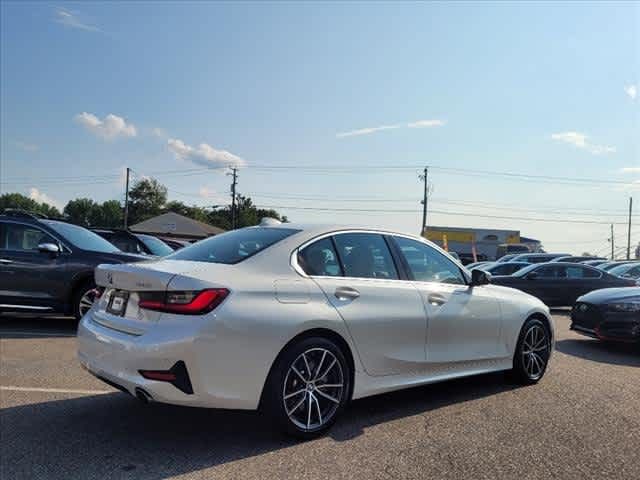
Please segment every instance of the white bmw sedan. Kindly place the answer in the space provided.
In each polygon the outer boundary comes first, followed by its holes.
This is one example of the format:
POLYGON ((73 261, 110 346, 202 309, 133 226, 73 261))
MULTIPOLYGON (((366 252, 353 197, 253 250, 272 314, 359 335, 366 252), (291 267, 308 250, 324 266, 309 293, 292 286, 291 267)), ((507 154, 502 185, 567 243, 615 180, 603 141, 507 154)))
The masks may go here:
POLYGON ((262 409, 285 431, 307 439, 320 434, 330 427, 351 399, 476 374, 506 370, 519 382, 532 385, 543 377, 554 346, 554 324, 547 307, 537 299, 515 289, 490 285, 490 275, 477 269, 470 273, 445 252, 422 238, 380 230, 283 224, 244 228, 203 240, 160 260, 138 264, 98 266, 95 282, 106 290, 82 320, 78 330, 79 358, 83 366, 100 379, 143 400, 183 405, 235 409, 262 409))

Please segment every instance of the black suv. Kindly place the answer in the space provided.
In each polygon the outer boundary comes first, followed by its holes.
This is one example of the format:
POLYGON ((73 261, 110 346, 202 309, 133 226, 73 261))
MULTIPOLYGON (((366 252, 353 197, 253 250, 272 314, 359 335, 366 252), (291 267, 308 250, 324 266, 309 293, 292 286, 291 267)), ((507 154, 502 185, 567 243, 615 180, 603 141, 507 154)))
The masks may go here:
POLYGON ((58 220, 52 220, 17 211, 6 211, 0 215, 0 311, 27 312, 51 312, 74 315, 78 319, 89 309, 98 294, 94 282, 94 268, 101 263, 129 263, 144 260, 143 256, 124 253, 103 238, 82 227, 58 220))

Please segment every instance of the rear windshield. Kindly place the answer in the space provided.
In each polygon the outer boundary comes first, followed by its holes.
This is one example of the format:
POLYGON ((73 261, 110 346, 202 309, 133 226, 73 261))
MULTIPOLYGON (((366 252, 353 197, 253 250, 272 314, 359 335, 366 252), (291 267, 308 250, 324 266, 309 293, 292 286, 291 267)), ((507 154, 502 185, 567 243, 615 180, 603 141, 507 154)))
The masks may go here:
POLYGON ((208 262, 213 263, 234 264, 256 254, 283 239, 300 231, 295 229, 279 228, 251 227, 228 232, 206 239, 180 250, 166 257, 170 259, 208 262))

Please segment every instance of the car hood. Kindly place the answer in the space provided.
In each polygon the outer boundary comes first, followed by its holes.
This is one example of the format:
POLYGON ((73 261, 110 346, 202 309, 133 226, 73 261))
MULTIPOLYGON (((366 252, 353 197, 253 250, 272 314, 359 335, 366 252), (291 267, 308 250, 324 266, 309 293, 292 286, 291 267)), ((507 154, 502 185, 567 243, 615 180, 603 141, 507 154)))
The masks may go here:
POLYGON ((581 302, 585 302, 593 304, 600 304, 632 298, 640 298, 640 287, 624 287, 620 288, 607 288, 593 291, 580 297, 577 301, 581 302))

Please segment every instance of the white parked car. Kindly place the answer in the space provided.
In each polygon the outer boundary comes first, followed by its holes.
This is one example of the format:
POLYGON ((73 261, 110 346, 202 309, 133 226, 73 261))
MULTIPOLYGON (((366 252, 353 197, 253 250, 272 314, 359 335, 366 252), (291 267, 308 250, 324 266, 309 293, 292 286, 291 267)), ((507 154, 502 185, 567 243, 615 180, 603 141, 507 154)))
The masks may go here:
POLYGON ((542 379, 553 349, 554 325, 547 307, 534 297, 509 288, 489 285, 490 275, 477 269, 470 273, 441 249, 422 238, 379 230, 283 224, 245 228, 218 235, 178 251, 164 259, 138 264, 98 266, 95 282, 106 289, 99 300, 83 318, 78 329, 79 359, 83 366, 99 378, 144 400, 191 406, 239 409, 264 409, 285 431, 307 439, 329 429, 350 399, 486 372, 509 370, 517 380, 528 385, 542 379))

